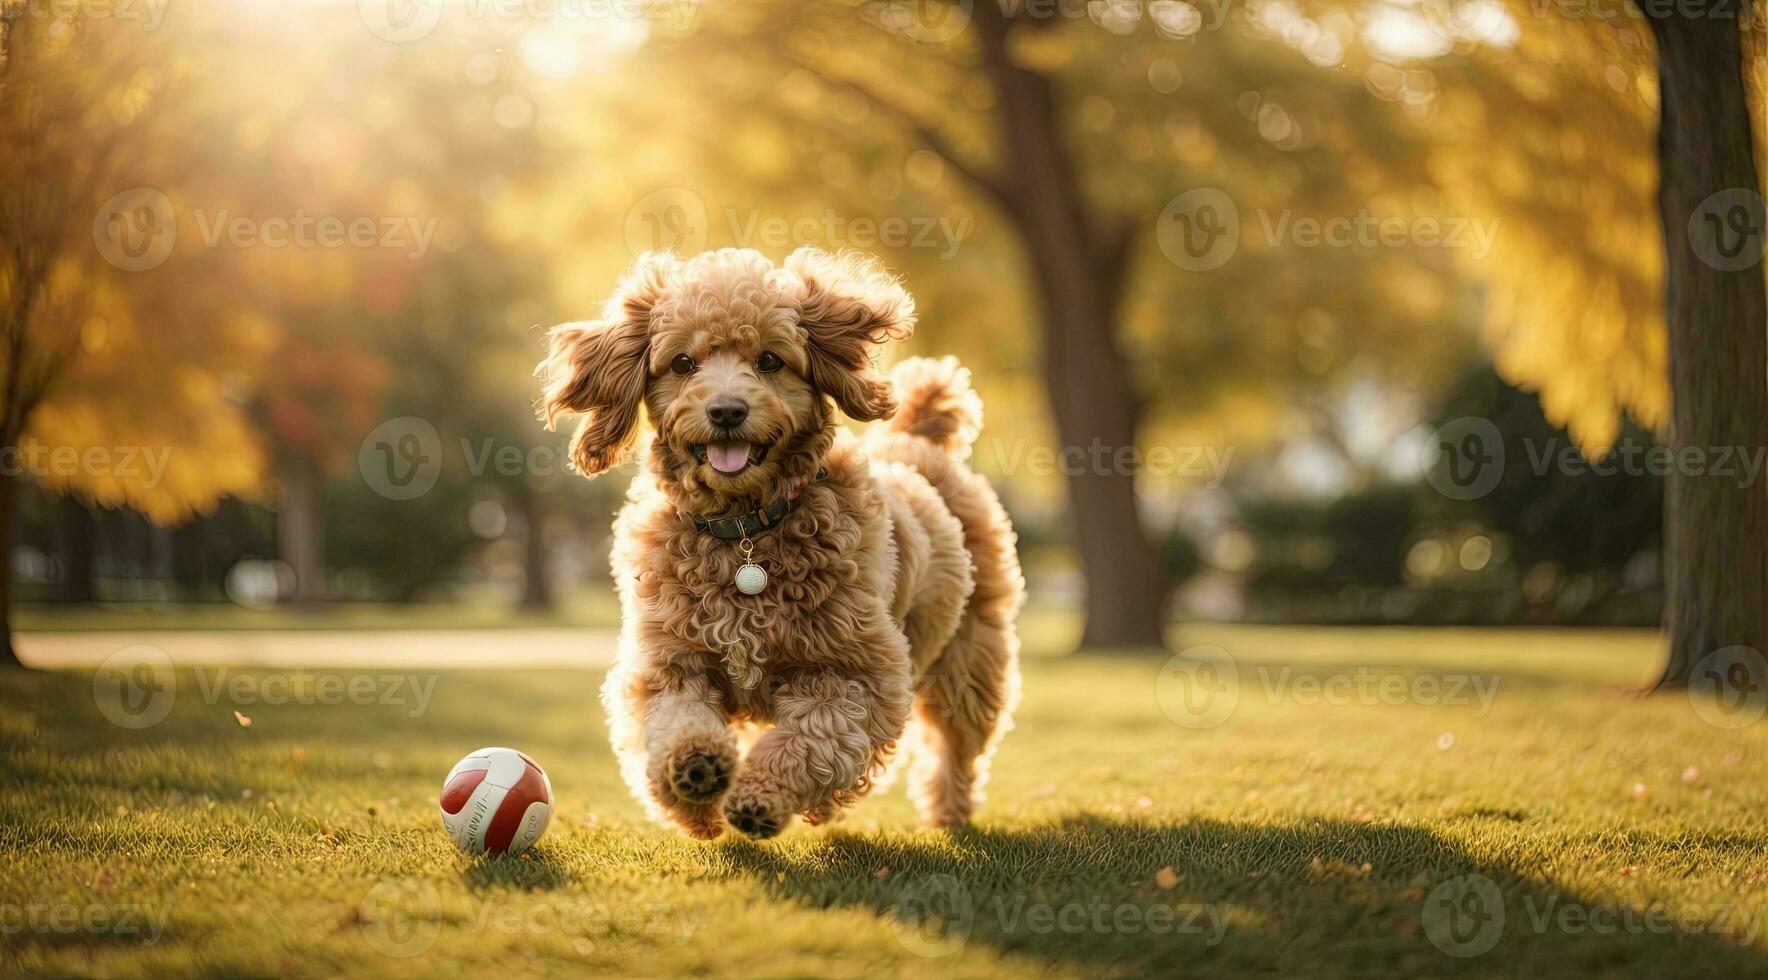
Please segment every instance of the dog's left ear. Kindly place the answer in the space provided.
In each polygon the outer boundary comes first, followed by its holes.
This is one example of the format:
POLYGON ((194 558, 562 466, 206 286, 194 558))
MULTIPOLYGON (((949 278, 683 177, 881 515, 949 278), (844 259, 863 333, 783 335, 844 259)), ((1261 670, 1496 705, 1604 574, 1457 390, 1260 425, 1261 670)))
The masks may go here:
POLYGON ((912 334, 915 316, 913 299, 876 260, 853 251, 833 255, 820 249, 805 246, 792 253, 784 262, 784 269, 795 279, 799 290, 800 326, 805 331, 809 382, 819 390, 833 398, 844 413, 857 421, 872 421, 891 417, 897 410, 890 381, 876 368, 875 359, 880 348, 889 341, 905 339, 912 334))

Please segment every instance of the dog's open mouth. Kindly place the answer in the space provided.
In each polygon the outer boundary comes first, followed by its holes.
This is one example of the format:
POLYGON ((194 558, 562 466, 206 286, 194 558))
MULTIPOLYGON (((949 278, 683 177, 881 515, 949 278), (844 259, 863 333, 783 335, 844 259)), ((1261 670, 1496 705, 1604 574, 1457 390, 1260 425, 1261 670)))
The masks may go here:
POLYGON ((721 474, 736 475, 765 458, 771 444, 755 445, 741 439, 701 444, 694 444, 689 448, 697 460, 710 466, 721 474))

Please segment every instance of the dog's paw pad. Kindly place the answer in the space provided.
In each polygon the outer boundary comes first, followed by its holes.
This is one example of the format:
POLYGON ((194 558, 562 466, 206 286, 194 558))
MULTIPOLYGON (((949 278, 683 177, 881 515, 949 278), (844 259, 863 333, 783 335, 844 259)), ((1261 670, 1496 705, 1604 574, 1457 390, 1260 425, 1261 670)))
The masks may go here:
POLYGON ((668 775, 671 788, 683 800, 693 802, 710 802, 721 796, 729 785, 730 767, 725 759, 702 753, 690 753, 675 759, 670 767, 668 775))
POLYGON ((769 812, 765 806, 755 802, 748 802, 726 806, 724 815, 729 824, 743 834, 753 839, 766 839, 777 835, 781 828, 781 821, 769 812))

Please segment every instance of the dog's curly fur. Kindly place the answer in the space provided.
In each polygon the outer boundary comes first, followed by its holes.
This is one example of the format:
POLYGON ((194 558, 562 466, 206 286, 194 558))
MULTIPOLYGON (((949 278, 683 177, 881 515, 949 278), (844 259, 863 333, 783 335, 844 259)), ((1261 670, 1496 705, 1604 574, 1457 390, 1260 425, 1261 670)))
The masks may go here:
POLYGON ((572 441, 573 466, 591 478, 621 461, 635 445, 642 407, 654 430, 646 460, 616 521, 613 560, 624 615, 620 648, 602 693, 624 777, 650 810, 698 839, 717 838, 726 822, 753 838, 773 836, 797 813, 816 824, 833 818, 887 774, 897 742, 912 733, 911 793, 926 823, 950 827, 968 822, 1019 692, 1016 620, 1024 594, 1011 525, 992 488, 964 464, 981 423, 981 403, 956 360, 909 359, 886 378, 873 365, 880 347, 913 331, 913 300, 875 261, 802 248, 777 266, 753 250, 723 249, 684 261, 669 253, 642 255, 596 321, 562 325, 551 331, 541 412, 550 427, 562 413, 585 415, 572 441), (696 531, 691 519, 749 512, 791 493, 798 506, 751 545, 770 581, 757 596, 736 590, 739 544, 696 531), (729 475, 705 463, 702 446, 727 434, 707 420, 711 401, 735 396, 750 407, 737 436, 753 446, 748 467, 729 475), (857 440, 839 424, 836 409, 857 421, 882 421, 857 440), (756 364, 765 351, 784 363, 770 372, 756 364))

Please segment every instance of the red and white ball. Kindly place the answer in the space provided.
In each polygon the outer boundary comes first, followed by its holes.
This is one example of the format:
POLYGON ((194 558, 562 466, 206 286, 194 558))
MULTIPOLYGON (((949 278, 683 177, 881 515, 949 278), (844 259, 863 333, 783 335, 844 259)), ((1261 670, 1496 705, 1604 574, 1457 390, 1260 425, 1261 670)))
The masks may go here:
POLYGON ((549 779, 537 763, 523 753, 509 748, 491 747, 478 749, 461 760, 449 773, 439 800, 443 824, 456 846, 469 853, 518 854, 534 844, 545 831, 553 811, 553 797, 549 779))

